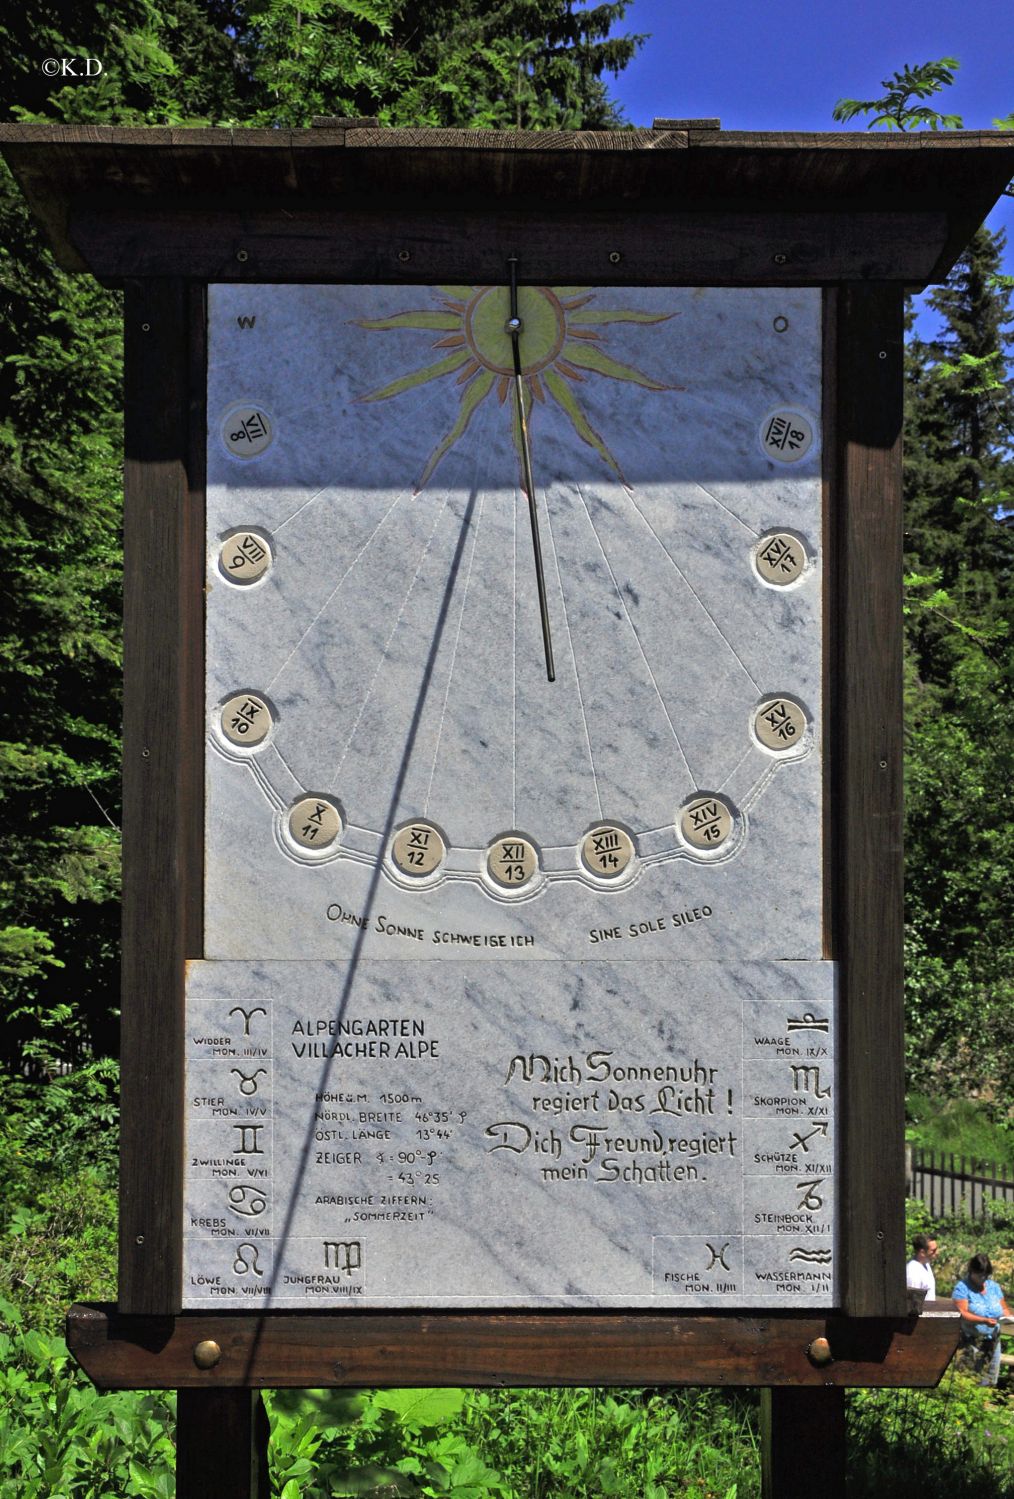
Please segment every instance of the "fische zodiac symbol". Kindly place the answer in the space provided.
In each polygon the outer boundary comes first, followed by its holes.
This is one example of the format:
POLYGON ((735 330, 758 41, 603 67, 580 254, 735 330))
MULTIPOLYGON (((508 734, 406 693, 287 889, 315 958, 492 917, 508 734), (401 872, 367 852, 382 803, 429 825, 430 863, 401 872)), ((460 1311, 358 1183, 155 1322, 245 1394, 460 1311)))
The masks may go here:
POLYGON ((706 1246, 711 1256, 708 1265, 705 1267, 706 1271, 712 1269, 716 1264, 720 1264, 722 1268, 731 1273, 731 1268, 727 1263, 724 1256, 729 1247, 729 1242, 724 1243, 717 1251, 711 1243, 706 1241, 706 1246))
POLYGON ((258 1246, 244 1242, 238 1249, 233 1266, 234 1273, 238 1275, 244 1275, 250 1272, 258 1276, 262 1276, 264 1272, 259 1268, 259 1255, 258 1246), (249 1260, 245 1257, 248 1253, 250 1257, 249 1260))

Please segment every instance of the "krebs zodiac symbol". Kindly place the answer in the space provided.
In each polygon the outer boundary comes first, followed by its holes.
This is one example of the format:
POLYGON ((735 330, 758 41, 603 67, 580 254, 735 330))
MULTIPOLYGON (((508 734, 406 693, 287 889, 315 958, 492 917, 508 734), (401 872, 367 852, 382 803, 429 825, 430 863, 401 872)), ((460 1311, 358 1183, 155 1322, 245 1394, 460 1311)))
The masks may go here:
POLYGON ((266 1196, 257 1188, 245 1185, 236 1185, 229 1189, 229 1204, 230 1210, 240 1215, 254 1217, 259 1216, 266 1208, 266 1196))

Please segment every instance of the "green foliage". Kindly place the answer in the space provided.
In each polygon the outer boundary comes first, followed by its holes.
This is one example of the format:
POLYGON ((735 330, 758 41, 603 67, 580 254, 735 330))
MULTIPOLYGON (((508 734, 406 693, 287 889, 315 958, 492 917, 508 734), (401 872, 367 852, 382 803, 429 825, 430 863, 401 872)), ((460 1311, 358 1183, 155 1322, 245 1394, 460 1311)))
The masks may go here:
POLYGON ((867 124, 868 130, 882 124, 886 129, 905 130, 927 126, 932 130, 962 128, 962 118, 957 115, 945 115, 928 106, 914 105, 912 100, 930 98, 954 82, 954 74, 961 64, 955 58, 946 57, 920 65, 907 66, 880 82, 885 95, 873 100, 840 99, 831 113, 836 121, 845 122, 862 115, 873 115, 867 124))
POLYGON ((264 96, 250 122, 306 126, 314 115, 374 116, 385 125, 461 126, 508 129, 613 127, 621 120, 602 83, 603 72, 617 73, 630 61, 643 38, 609 36, 631 1, 617 0, 578 11, 566 0, 432 0, 424 7, 401 0, 255 0, 243 12, 252 77, 264 96))
POLYGON ((965 1156, 966 1161, 993 1162, 1014 1166, 1014 1136, 1010 1128, 996 1122, 994 1117, 995 1109, 985 1103, 969 1098, 940 1099, 923 1093, 915 1092, 908 1096, 906 1103, 907 1120, 906 1137, 912 1144, 925 1149, 965 1156))
POLYGON ((272 1425, 270 1461, 273 1492, 305 1499, 352 1495, 384 1499, 425 1495, 470 1499, 546 1499, 555 1495, 589 1499, 636 1494, 655 1499, 690 1492, 741 1499, 760 1493, 756 1396, 709 1390, 603 1392, 595 1389, 474 1392, 422 1389, 356 1395, 331 1391, 277 1392, 268 1399, 272 1425))
MULTIPOLYGON (((928 299, 941 321, 941 333, 929 342, 914 335, 911 316, 906 351, 905 471, 906 1001, 908 1085, 941 1098, 971 1096, 988 1105, 998 1123, 1014 1116, 1014 949, 1009 919, 1010 891, 1014 882, 1014 664, 1014 528, 1005 522, 1014 488, 1014 392, 1008 367, 1012 282, 1001 274, 1004 236, 980 228, 946 280, 928 299)), ((945 58, 891 75, 879 100, 841 100, 833 113, 839 121, 870 114, 869 126, 951 128, 961 121, 911 101, 930 98, 952 82, 957 60, 945 58)))
POLYGON ((122 1495, 144 1499, 171 1499, 175 1492, 173 1469, 174 1397, 167 1394, 99 1394, 73 1364, 62 1339, 45 1335, 29 1325, 17 1307, 0 1298, 0 1499, 119 1499, 122 1495))
POLYGON ((1006 1397, 978 1386, 972 1378, 956 1370, 949 1370, 937 1390, 855 1390, 848 1393, 849 1493, 855 1499, 878 1499, 888 1493, 895 1499, 1002 1499, 1010 1493, 1010 1477, 1014 1463, 1014 1407, 1006 1397))

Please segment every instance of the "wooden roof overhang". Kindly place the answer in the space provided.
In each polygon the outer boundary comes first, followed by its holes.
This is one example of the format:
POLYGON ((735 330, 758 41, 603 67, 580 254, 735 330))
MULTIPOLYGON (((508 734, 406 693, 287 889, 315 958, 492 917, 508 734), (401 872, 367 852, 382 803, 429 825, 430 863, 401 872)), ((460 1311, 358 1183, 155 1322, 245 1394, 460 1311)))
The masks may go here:
POLYGON ((37 125, 0 125, 0 147, 65 269, 90 271, 109 285, 136 276, 182 276, 211 282, 501 280, 505 254, 522 254, 522 279, 639 283, 813 285, 860 280, 895 281, 916 289, 942 278, 1014 173, 1014 137, 996 131, 912 135, 745 133, 688 127, 576 133, 382 129, 366 122, 301 129, 196 129, 37 125))

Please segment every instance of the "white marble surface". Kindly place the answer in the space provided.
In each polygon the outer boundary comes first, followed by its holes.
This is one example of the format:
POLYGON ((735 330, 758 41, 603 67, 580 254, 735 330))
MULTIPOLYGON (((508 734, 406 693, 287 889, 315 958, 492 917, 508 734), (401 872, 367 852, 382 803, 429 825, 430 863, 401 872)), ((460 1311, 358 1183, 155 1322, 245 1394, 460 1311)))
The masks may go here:
POLYGON ((824 962, 532 962, 522 966, 475 960, 442 970, 412 962, 202 962, 191 965, 187 1021, 187 1176, 184 1305, 359 1306, 829 1306, 834 1304, 834 965, 824 962))
POLYGON ((360 327, 356 320, 441 308, 434 288, 218 287, 210 292, 206 947, 209 957, 475 956, 475 944, 434 941, 438 933, 477 938, 509 957, 594 956, 593 931, 615 929, 645 957, 818 957, 821 952, 821 497, 819 448, 789 466, 763 454, 760 426, 775 408, 809 412, 820 430, 820 292, 801 290, 597 290, 581 315, 628 310, 672 316, 666 322, 583 322, 563 352, 593 348, 673 389, 654 390, 583 367, 565 385, 627 482, 551 398, 534 405, 532 439, 558 679, 545 681, 527 517, 506 405, 493 387, 419 494, 414 487, 470 388, 454 372, 370 404, 359 398, 448 355, 431 345, 454 330, 360 327), (443 831, 449 851, 442 871, 420 888, 399 880, 383 853, 398 826, 424 815, 443 831), (694 855, 675 835, 678 809, 695 791, 722 792, 739 813, 731 840, 714 855, 694 855), (333 796, 348 822, 340 841, 321 856, 295 849, 283 833, 287 808, 303 793, 333 796), (581 837, 602 819, 626 827, 638 848, 630 877, 605 890, 581 869, 581 837), (215 706, 240 689, 264 696, 277 719, 263 748, 237 752, 214 733, 215 706), (772 756, 749 731, 758 702, 783 692, 806 706, 812 728, 798 755, 772 756), (540 849, 541 875, 525 892, 505 896, 483 878, 485 847, 513 830, 540 849), (791 589, 763 584, 749 560, 759 536, 774 529, 804 536, 814 564, 791 589), (220 536, 246 525, 269 537, 274 561, 265 578, 244 588, 228 584, 216 565, 220 536), (219 439, 222 413, 240 401, 270 414, 274 441, 258 458, 235 459, 219 439), (671 913, 707 909, 710 915, 674 929, 671 913), (418 935, 391 935, 380 920, 418 935))

